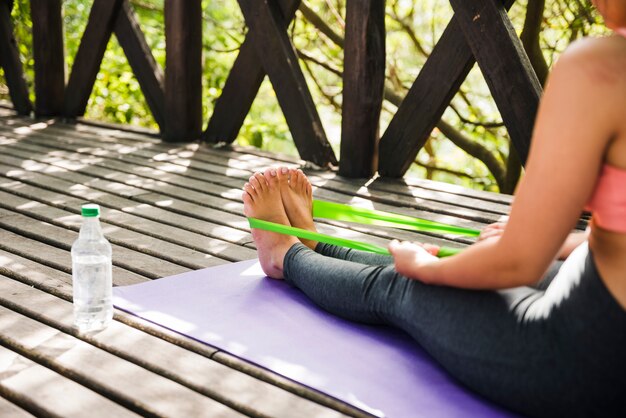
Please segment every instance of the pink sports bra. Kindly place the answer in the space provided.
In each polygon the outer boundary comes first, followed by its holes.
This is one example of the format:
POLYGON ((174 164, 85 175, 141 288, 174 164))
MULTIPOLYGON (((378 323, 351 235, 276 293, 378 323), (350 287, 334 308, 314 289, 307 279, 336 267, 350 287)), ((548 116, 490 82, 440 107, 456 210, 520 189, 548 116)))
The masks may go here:
POLYGON ((600 173, 595 189, 591 198, 585 208, 593 213, 593 223, 602 228, 613 232, 626 233, 626 170, 606 164, 604 164, 600 173))
MULTIPOLYGON (((602 228, 613 232, 626 233, 626 170, 612 166, 608 164, 604 164, 600 173, 595 189, 591 198, 585 208, 593 213, 593 223, 602 228)), ((614 30, 614 32, 626 38, 626 28, 622 27, 614 30)))

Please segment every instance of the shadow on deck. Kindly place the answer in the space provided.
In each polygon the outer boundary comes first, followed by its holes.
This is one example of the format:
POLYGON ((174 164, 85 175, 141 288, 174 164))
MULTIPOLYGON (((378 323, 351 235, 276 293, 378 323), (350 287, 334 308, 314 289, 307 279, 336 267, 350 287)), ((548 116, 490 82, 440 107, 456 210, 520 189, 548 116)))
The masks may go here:
MULTIPOLYGON (((276 416, 293 409, 301 416, 365 415, 358 410, 223 353, 117 311, 113 327, 95 336, 78 336, 71 327, 71 262, 69 252, 80 225, 80 205, 86 202, 98 203, 103 208, 102 227, 114 250, 114 285, 126 285, 229 262, 257 257, 240 201, 241 188, 251 174, 273 165, 302 166, 298 160, 241 148, 217 149, 197 144, 166 144, 148 134, 83 123, 72 124, 21 117, 6 109, 0 110, 0 311, 6 320, 0 320, 0 357, 21 361, 24 367, 14 373, 31 373, 27 383, 17 383, 8 375, 0 373, 0 390, 10 408, 61 413, 71 406, 85 411, 89 402, 111 412, 120 408, 140 413, 179 414, 180 398, 189 400, 189 414, 219 415, 225 412, 276 416), (156 387, 173 394, 168 398, 129 382, 114 382, 96 370, 99 364, 142 379, 151 379, 156 387), (42 389, 48 381, 76 396, 69 404, 36 398, 53 389, 42 389), (62 353, 83 352, 96 361, 64 360, 62 353), (45 336, 33 343, 33 335, 45 336)), ((512 198, 424 180, 346 180, 329 171, 316 171, 303 168, 312 181, 316 198, 411 215, 475 229, 506 215, 512 198)), ((359 226, 329 221, 318 223, 321 232, 383 245, 391 238, 426 241, 453 247, 472 242, 465 238, 359 226)))

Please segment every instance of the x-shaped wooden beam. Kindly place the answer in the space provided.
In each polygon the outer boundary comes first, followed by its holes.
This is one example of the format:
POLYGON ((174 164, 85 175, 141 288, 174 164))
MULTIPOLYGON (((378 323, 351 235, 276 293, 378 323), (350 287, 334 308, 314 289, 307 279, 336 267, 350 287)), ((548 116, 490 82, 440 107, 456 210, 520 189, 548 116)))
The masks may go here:
POLYGON ((19 58, 19 54, 13 33, 11 18, 11 12, 13 5, 13 1, 0 0, 0 65, 4 70, 6 82, 14 106, 17 112, 21 114, 28 115, 32 110, 32 105, 29 99, 28 89, 24 78, 22 65, 19 58))
POLYGON ((451 0, 455 14, 418 76, 381 139, 379 171, 382 176, 401 177, 410 166, 476 61, 479 65, 498 107, 521 161, 526 162, 536 113, 541 93, 541 86, 506 13, 515 0, 451 0))
POLYGON ((301 157, 320 166, 327 166, 338 162, 327 139, 313 100, 298 62, 298 58, 286 32, 289 23, 293 18, 301 0, 238 0, 249 30, 224 87, 222 94, 216 103, 213 114, 203 135, 203 139, 210 142, 231 142, 235 140, 255 98, 265 75, 268 75, 301 157))
POLYGON ((142 33, 128 0, 94 0, 87 26, 83 35, 66 89, 63 110, 64 116, 75 117, 83 115, 105 52, 108 43, 112 33, 115 32, 117 38, 124 51, 143 92, 147 103, 151 110, 155 120, 162 130, 165 124, 163 73, 157 64, 142 33))

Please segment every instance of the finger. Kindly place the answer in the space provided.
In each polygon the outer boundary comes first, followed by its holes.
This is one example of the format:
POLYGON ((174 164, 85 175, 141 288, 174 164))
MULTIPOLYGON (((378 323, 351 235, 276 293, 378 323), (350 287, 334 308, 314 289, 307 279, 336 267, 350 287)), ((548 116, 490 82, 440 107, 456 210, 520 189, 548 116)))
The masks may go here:
POLYGON ((399 249, 400 243, 397 239, 393 239, 388 245, 388 249, 392 255, 399 249))
POLYGON ((434 256, 437 256, 438 252, 439 254, 440 247, 436 245, 424 243, 423 246, 424 249, 430 254, 434 256))

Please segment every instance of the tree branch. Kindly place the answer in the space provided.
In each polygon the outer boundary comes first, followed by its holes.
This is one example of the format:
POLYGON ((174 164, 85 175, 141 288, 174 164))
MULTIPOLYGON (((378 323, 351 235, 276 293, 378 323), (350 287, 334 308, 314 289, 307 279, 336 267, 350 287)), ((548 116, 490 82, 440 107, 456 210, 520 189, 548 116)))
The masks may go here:
POLYGON ((540 46, 539 37, 543 20, 543 14, 545 7, 545 0, 528 0, 524 26, 520 38, 527 54, 541 84, 544 85, 548 75, 549 70, 540 46))
POLYGON ((473 157, 478 159, 485 164, 494 177, 501 191, 505 185, 505 180, 506 176, 505 169, 503 165, 488 148, 479 143, 468 138, 449 124, 442 120, 440 120, 436 126, 448 139, 464 151, 473 157))
POLYGON ((305 18, 308 21, 335 44, 343 49, 344 47, 344 41, 343 37, 335 32, 331 27, 327 25, 325 21, 311 9, 308 7, 304 1, 302 1, 298 9, 302 14, 305 18))
POLYGON ((469 121, 471 120, 465 118, 456 107, 451 102, 450 107, 456 114, 463 123, 475 126, 480 126, 488 129, 493 128, 497 128, 505 126, 503 122, 481 122, 469 121))
POLYGON ((341 78, 342 76, 342 71, 326 63, 319 60, 308 54, 304 51, 300 49, 296 49, 298 56, 305 61, 309 61, 319 66, 336 75, 341 78))
POLYGON ((419 160, 415 160, 415 164, 419 166, 424 168, 429 171, 438 171, 443 172, 457 176, 467 178, 475 182, 478 182, 480 178, 475 177, 468 173, 461 171, 454 170, 449 168, 439 166, 435 164, 420 162, 419 160))

